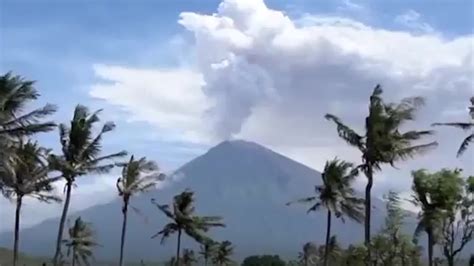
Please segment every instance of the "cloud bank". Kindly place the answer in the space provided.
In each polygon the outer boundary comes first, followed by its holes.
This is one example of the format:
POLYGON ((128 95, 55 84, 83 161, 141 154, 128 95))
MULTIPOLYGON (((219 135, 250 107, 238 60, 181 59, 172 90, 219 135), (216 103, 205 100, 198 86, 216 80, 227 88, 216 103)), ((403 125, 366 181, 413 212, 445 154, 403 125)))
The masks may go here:
MULTIPOLYGON (((301 18, 289 18, 284 12, 268 8, 262 0, 224 0, 213 15, 183 12, 177 22, 195 37, 192 44, 195 61, 191 66, 178 68, 142 70, 131 67, 102 65, 95 70, 100 78, 112 81, 108 83, 100 82, 92 87, 90 95, 126 109, 132 118, 150 122, 164 135, 171 135, 186 141, 209 143, 236 137, 250 139, 275 148, 279 151, 318 168, 322 166, 325 160, 337 155, 353 160, 358 158, 357 152, 349 149, 335 137, 335 128, 322 118, 329 111, 361 129, 366 111, 366 103, 373 87, 379 82, 383 85, 388 99, 395 101, 407 96, 424 95, 429 103, 420 115, 417 127, 427 127, 434 121, 467 118, 466 106, 473 91, 473 36, 459 36, 449 39, 422 21, 421 15, 413 11, 393 19, 406 26, 406 31, 377 28, 349 18, 321 15, 306 15, 301 18)), ((440 141, 446 144, 440 148, 444 152, 454 152, 457 141, 439 134, 440 141)), ((438 153, 433 160, 459 164, 438 153)), ((468 163, 460 162, 468 168, 468 163)))

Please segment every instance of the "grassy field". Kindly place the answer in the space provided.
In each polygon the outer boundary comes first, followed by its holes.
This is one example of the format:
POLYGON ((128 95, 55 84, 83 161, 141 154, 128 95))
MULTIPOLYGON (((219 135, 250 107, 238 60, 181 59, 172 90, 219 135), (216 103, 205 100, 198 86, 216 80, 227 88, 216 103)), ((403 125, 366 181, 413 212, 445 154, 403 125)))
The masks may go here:
MULTIPOLYGON (((24 266, 42 266, 44 262, 48 266, 53 265, 50 263, 51 259, 50 258, 29 256, 25 254, 20 253, 19 260, 19 264, 17 265, 24 266)), ((12 265, 12 250, 5 248, 0 247, 0 266, 8 266, 12 265)), ((150 266, 163 266, 163 263, 151 262, 144 262, 144 264, 137 262, 134 263, 127 263, 126 266, 143 266, 141 265, 150 266)), ((97 266, 116 266, 118 262, 93 262, 92 265, 97 266)))
MULTIPOLYGON (((22 265, 29 266, 37 266, 37 265, 41 266, 43 262, 48 262, 48 258, 35 257, 27 256, 26 254, 20 253, 19 256, 19 265, 24 266, 22 265)), ((10 249, 2 248, 0 246, 0 266, 7 266, 12 265, 12 253, 13 253, 10 249)))

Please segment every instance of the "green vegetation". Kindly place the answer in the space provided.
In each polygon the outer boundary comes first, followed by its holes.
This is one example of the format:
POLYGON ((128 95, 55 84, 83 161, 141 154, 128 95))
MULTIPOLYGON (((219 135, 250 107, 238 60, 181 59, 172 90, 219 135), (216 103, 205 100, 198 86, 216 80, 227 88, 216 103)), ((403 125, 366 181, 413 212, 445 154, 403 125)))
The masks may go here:
POLYGON ((313 211, 317 211, 321 206, 327 209, 327 225, 325 245, 326 247, 324 255, 324 266, 328 266, 329 249, 331 238, 331 221, 332 215, 343 220, 344 222, 344 215, 360 223, 363 219, 363 201, 355 196, 351 184, 358 172, 351 168, 353 164, 335 159, 326 163, 322 175, 323 185, 315 187, 316 196, 308 197, 295 201, 299 203, 312 203, 313 205, 308 209, 308 213, 313 211))
MULTIPOLYGON (((101 143, 104 135, 115 128, 114 123, 107 122, 97 129, 100 111, 91 113, 86 106, 76 105, 71 123, 58 125, 45 119, 57 110, 54 106, 48 104, 40 108, 25 112, 26 107, 39 97, 32 81, 8 73, 0 77, 0 193, 16 204, 13 250, 0 249, 0 265, 49 265, 52 259, 29 257, 21 253, 20 228, 23 197, 32 197, 45 202, 59 202, 60 198, 52 193, 54 184, 57 180, 65 180, 65 194, 52 263, 56 266, 63 265, 163 265, 155 262, 125 263, 128 206, 133 196, 153 188, 156 183, 165 179, 156 163, 143 158, 137 160, 133 154, 127 162, 118 161, 126 155, 125 151, 103 155, 101 143), (122 167, 122 173, 116 184, 119 196, 123 199, 122 216, 121 242, 118 262, 100 262, 95 260, 93 255, 94 247, 101 244, 96 242, 92 224, 77 218, 68 231, 68 238, 62 237, 77 178, 93 174, 97 175, 107 173, 115 167, 122 167), (58 128, 61 154, 53 154, 34 140, 35 134, 48 132, 58 128), (61 251, 67 249, 66 255, 61 251)), ((423 103, 423 99, 419 97, 405 99, 398 103, 386 103, 382 97, 382 89, 378 84, 369 99, 369 113, 365 120, 365 132, 361 135, 346 125, 336 116, 328 114, 324 117, 336 124, 338 136, 361 152, 362 162, 355 164, 335 159, 326 163, 322 176, 322 185, 315 185, 315 195, 301 199, 294 202, 312 204, 307 212, 318 211, 322 206, 327 212, 326 238, 323 245, 310 242, 303 245, 300 253, 291 261, 285 262, 276 255, 251 256, 244 260, 243 265, 294 265, 315 266, 326 265, 415 266, 422 265, 423 248, 418 243, 418 236, 423 233, 427 235, 428 265, 461 265, 460 255, 474 237, 474 177, 463 176, 461 169, 445 169, 432 173, 422 169, 411 172, 413 180, 411 202, 419 207, 418 225, 413 235, 403 234, 403 226, 407 213, 400 208, 401 200, 397 193, 391 191, 386 197, 387 215, 384 226, 376 235, 371 235, 371 195, 375 174, 381 171, 384 165, 394 166, 398 161, 409 159, 436 146, 436 142, 418 143, 425 137, 433 134, 432 130, 418 130, 402 131, 404 124, 415 119, 415 113, 423 103), (331 234, 332 217, 345 221, 346 217, 359 223, 364 220, 365 240, 363 244, 354 244, 344 247, 338 243, 337 236, 331 234), (361 172, 367 178, 364 200, 356 196, 352 184, 361 172), (442 257, 435 257, 435 248, 440 248, 442 257)), ((166 265, 186 266, 199 264, 221 266, 235 265, 233 243, 227 240, 221 242, 210 238, 207 233, 214 227, 225 227, 220 216, 202 216, 195 213, 195 199, 193 190, 186 190, 173 197, 171 205, 161 205, 152 199, 152 204, 170 220, 153 238, 160 236, 162 243, 173 234, 177 234, 176 257, 170 258, 166 265), (181 238, 184 233, 200 244, 200 252, 185 248, 181 253, 181 238)), ((435 124, 453 126, 468 130, 474 126, 473 121, 435 124)), ((474 138, 470 133, 458 149, 458 156, 462 155, 474 138)), ((469 111, 474 120, 474 97, 469 111)))
POLYGON ((407 98, 398 103, 385 103, 382 97, 383 92, 381 86, 377 85, 374 89, 369 101, 369 113, 365 120, 365 127, 366 131, 363 135, 358 133, 345 124, 337 117, 331 114, 326 114, 326 119, 332 121, 336 124, 338 135, 350 145, 359 149, 362 154, 362 164, 358 166, 367 178, 367 183, 365 191, 365 244, 368 249, 366 264, 370 264, 371 258, 371 205, 371 194, 375 171, 380 171, 383 164, 389 164, 393 166, 397 161, 408 159, 419 153, 421 153, 438 144, 434 142, 423 144, 412 144, 426 136, 432 135, 433 132, 429 130, 401 132, 401 126, 408 121, 414 120, 416 111, 424 102, 422 97, 407 98))
MULTIPOLYGON (((79 216, 75 221, 74 225, 69 229, 69 239, 62 241, 67 248, 67 253, 68 257, 71 257, 71 265, 74 266, 77 264, 81 265, 85 264, 89 264, 90 257, 93 257, 93 248, 98 245, 95 241, 93 232, 90 224, 86 223, 79 216)), ((60 259, 63 260, 63 258, 60 259)))
POLYGON ((284 266, 287 264, 277 255, 265 255, 261 256, 252 256, 248 257, 243 260, 242 266, 284 266))

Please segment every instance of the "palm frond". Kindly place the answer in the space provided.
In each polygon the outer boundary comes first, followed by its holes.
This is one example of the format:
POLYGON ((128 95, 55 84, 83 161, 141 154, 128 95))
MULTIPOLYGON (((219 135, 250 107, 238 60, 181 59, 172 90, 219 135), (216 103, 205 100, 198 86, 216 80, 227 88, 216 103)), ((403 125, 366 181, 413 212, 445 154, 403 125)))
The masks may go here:
POLYGON ((474 127, 474 123, 472 122, 449 122, 445 123, 433 123, 432 126, 449 126, 459 128, 463 130, 468 130, 474 127))
POLYGON ((358 134, 353 130, 342 122, 339 118, 331 114, 326 114, 325 117, 327 120, 332 121, 336 124, 337 128, 338 135, 349 144, 356 147, 360 149, 363 149, 363 137, 358 134))
POLYGON ((168 237, 178 231, 179 227, 177 224, 173 223, 168 223, 163 229, 155 234, 151 237, 152 239, 157 237, 160 235, 162 236, 160 241, 162 245, 168 237))
POLYGON ((474 133, 464 139, 459 148, 457 152, 457 157, 460 157, 465 151, 468 147, 470 143, 474 141, 474 133))
POLYGON ((93 165, 95 165, 103 161, 108 160, 112 160, 122 158, 128 154, 127 151, 122 151, 115 153, 100 157, 94 159, 89 162, 88 164, 93 165))
POLYGON ((157 203, 155 199, 151 199, 152 204, 154 205, 161 211, 169 218, 171 219, 175 219, 175 215, 171 212, 170 207, 171 206, 164 204, 166 205, 161 205, 157 203))
POLYGON ((322 202, 318 202, 316 203, 311 207, 307 210, 307 213, 314 212, 318 211, 322 204, 320 203, 322 202))
POLYGON ((392 166, 394 162, 398 160, 406 160, 412 158, 416 155, 423 154, 438 146, 438 142, 429 142, 431 143, 417 145, 405 148, 398 149, 393 155, 393 157, 391 161, 392 166))
POLYGON ((309 203, 313 202, 318 199, 314 196, 310 196, 312 197, 308 197, 300 199, 290 202, 286 203, 287 206, 297 203, 309 203))

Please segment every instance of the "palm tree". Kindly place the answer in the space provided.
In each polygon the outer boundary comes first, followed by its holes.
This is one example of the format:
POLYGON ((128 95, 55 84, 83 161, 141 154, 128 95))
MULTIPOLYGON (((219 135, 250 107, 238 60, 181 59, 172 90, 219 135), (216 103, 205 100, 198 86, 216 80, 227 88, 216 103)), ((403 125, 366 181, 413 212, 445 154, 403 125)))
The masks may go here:
POLYGON ((224 241, 218 245, 217 248, 215 255, 213 258, 213 263, 217 265, 218 266, 225 266, 232 265, 233 262, 230 257, 231 257, 233 253, 233 249, 234 249, 231 242, 229 241, 224 241))
POLYGON ((93 231, 90 224, 85 222, 79 216, 75 221, 74 225, 69 229, 69 239, 61 241, 66 245, 67 249, 67 256, 71 255, 72 266, 75 266, 76 262, 80 265, 84 264, 89 266, 89 258, 93 257, 93 248, 98 245, 95 240, 93 231))
POLYGON ((300 263, 304 265, 305 266, 314 265, 317 260, 317 256, 318 250, 317 246, 313 243, 311 242, 307 242, 307 243, 303 245, 303 249, 301 253, 300 251, 298 258, 299 256, 300 263))
POLYGON ((209 259, 213 257, 215 253, 216 249, 216 245, 214 242, 210 241, 210 242, 205 243, 200 246, 200 250, 199 254, 201 255, 204 260, 204 265, 207 266, 208 264, 209 259))
POLYGON ((424 137, 432 135, 434 133, 428 130, 420 131, 409 131, 402 133, 399 128, 407 122, 415 119, 415 113, 420 106, 424 104, 424 99, 419 97, 403 99, 399 104, 385 103, 382 98, 382 88, 378 84, 370 97, 369 109, 369 113, 365 120, 365 129, 366 131, 364 135, 358 133, 342 122, 338 117, 328 113, 325 118, 336 123, 338 135, 349 144, 360 150, 362 154, 362 163, 359 167, 364 173, 368 181, 365 190, 365 243, 368 249, 367 260, 368 264, 370 260, 371 205, 371 192, 373 184, 374 171, 381 170, 381 164, 389 164, 393 166, 396 161, 408 159, 437 145, 438 143, 434 142, 423 144, 413 144, 413 142, 420 140, 424 137))
MULTIPOLYGON (((0 161, 3 167, 8 167, 8 164, 15 153, 12 151, 14 143, 20 138, 41 132, 47 132, 54 129, 55 123, 50 121, 44 122, 41 120, 56 111, 56 106, 48 104, 40 108, 25 112, 26 105, 40 97, 34 86, 34 81, 26 80, 20 76, 14 76, 9 72, 0 76, 0 161)), ((2 178, 0 175, 0 192, 2 189, 2 178)))
POLYGON ((46 158, 49 151, 39 146, 36 142, 24 141, 20 139, 11 151, 15 154, 9 164, 9 167, 5 167, 0 163, 0 174, 3 178, 3 188, 2 192, 5 197, 9 199, 16 197, 16 208, 14 236, 13 261, 13 266, 17 266, 19 242, 20 214, 24 196, 32 197, 44 202, 60 201, 58 197, 53 196, 51 193, 53 190, 52 183, 60 178, 54 178, 48 177, 49 170, 46 158))
POLYGON ((319 254, 320 253, 324 253, 323 258, 327 253, 331 260, 332 264, 330 265, 338 264, 338 260, 341 259, 342 255, 342 250, 337 241, 337 237, 333 235, 328 242, 328 244, 324 246, 320 246, 319 254))
POLYGON ((196 258, 195 257, 194 252, 193 250, 185 249, 183 251, 183 256, 182 260, 183 266, 192 266, 193 263, 197 262, 196 258))
POLYGON ((429 266, 433 266, 433 248, 436 242, 435 237, 435 231, 440 219, 440 207, 437 202, 432 199, 431 194, 431 177, 423 170, 419 170, 412 173, 413 179, 412 189, 413 193, 411 202, 416 206, 421 208, 421 212, 419 214, 419 219, 418 224, 415 230, 415 235, 416 239, 424 230, 428 237, 428 252, 429 266))
POLYGON ((152 199, 152 203, 169 218, 173 221, 169 223, 160 231, 151 237, 154 238, 162 234, 161 243, 164 243, 164 240, 174 233, 178 233, 177 242, 177 248, 176 255, 177 265, 180 265, 180 254, 181 236, 183 232, 199 243, 210 243, 212 240, 204 234, 212 227, 224 227, 225 225, 221 222, 222 218, 217 216, 198 216, 194 214, 195 209, 194 204, 194 192, 185 189, 185 191, 175 196, 173 200, 172 211, 169 205, 161 205, 156 203, 155 199, 152 199))
POLYGON ((54 258, 54 265, 58 265, 58 259, 61 252, 61 245, 64 227, 68 211, 73 186, 78 177, 90 174, 101 174, 109 172, 115 165, 113 162, 102 164, 104 161, 108 161, 125 156, 125 151, 104 156, 100 156, 102 148, 101 143, 104 134, 113 130, 115 127, 114 123, 110 122, 105 123, 97 135, 93 136, 94 125, 99 121, 99 115, 100 110, 93 113, 90 113, 87 107, 78 104, 75 109, 74 114, 69 127, 65 124, 59 124, 59 131, 60 141, 62 148, 62 155, 50 155, 48 159, 50 165, 53 170, 59 171, 66 182, 65 188, 66 194, 62 213, 59 225, 54 258))
POLYGON ((146 160, 145 156, 136 161, 132 155, 128 163, 123 164, 122 175, 117 181, 116 185, 120 197, 122 197, 123 203, 122 209, 123 219, 121 238, 119 266, 123 266, 123 259, 125 240, 127 221, 127 215, 129 203, 132 196, 138 193, 145 192, 153 188, 158 180, 162 180, 165 176, 159 173, 159 169, 155 162, 146 160))
MULTIPOLYGON (((471 106, 469 107, 469 111, 471 119, 471 121, 467 122, 457 122, 439 123, 435 123, 432 125, 437 126, 450 126, 454 127, 459 128, 466 131, 472 128, 474 128, 474 97, 471 97, 470 102, 471 102, 471 106)), ((468 147, 470 143, 474 141, 474 132, 471 132, 462 142, 457 152, 457 157, 459 157, 465 152, 468 147)))
MULTIPOLYGON (((308 212, 316 211, 323 207, 327 210, 327 223, 325 247, 324 260, 324 265, 328 266, 329 245, 331 234, 331 222, 333 214, 344 221, 344 215, 358 222, 362 222, 363 218, 363 200, 354 196, 354 191, 351 186, 351 184, 357 174, 357 171, 353 170, 353 164, 339 160, 336 158, 331 161, 326 162, 322 175, 321 176, 324 184, 315 186, 315 190, 316 196, 307 197, 296 201, 298 203, 311 203, 312 205, 308 210, 308 212)), ((293 202, 287 203, 292 204, 293 202)))
POLYGON ((167 266, 176 266, 176 259, 175 257, 171 257, 165 264, 167 266))

